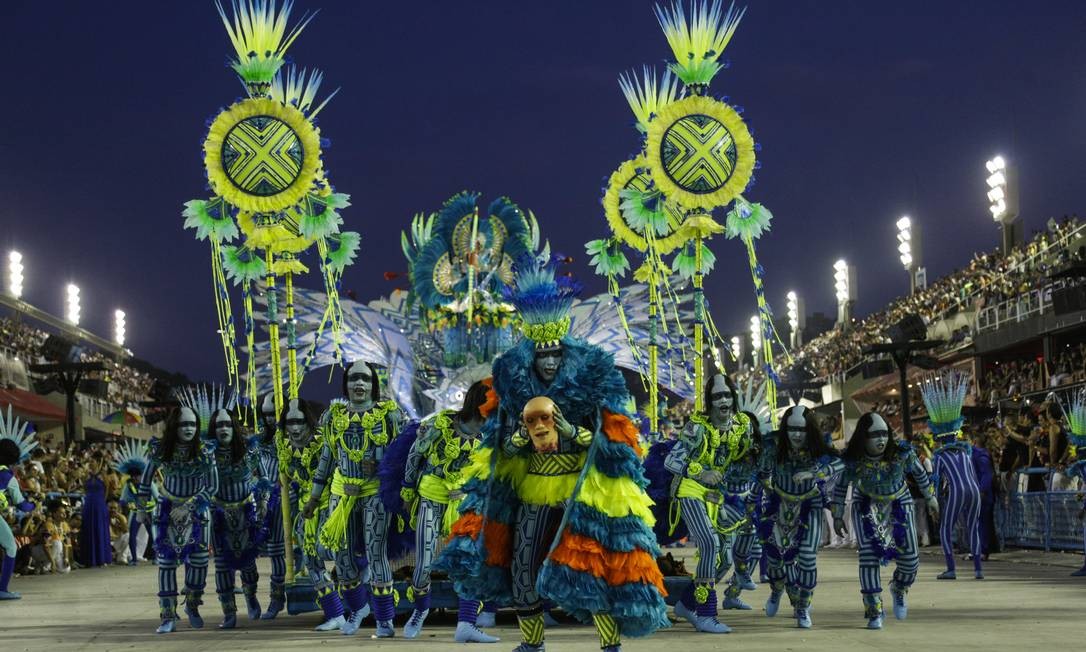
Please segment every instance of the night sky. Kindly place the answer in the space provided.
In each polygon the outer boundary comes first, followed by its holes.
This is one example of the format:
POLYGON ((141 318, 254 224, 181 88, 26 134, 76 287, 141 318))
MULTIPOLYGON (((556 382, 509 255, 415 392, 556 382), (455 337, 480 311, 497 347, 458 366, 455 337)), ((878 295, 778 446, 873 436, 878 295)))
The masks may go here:
MULTIPOLYGON (((972 252, 996 247, 999 234, 987 212, 984 161, 1000 152, 1020 169, 1021 211, 1031 232, 1052 216, 1086 212, 1080 189, 1086 145, 1086 7, 1080 2, 855 2, 753 0, 725 56, 733 65, 715 79, 712 91, 740 105, 762 148, 757 183, 746 195, 774 212, 773 231, 758 242, 770 302, 783 314, 785 292, 795 288, 811 311, 834 311, 831 263, 842 256, 858 267, 859 315, 868 313, 909 288, 897 259, 894 221, 906 212, 922 225, 929 279, 965 263, 972 252)), ((386 294, 403 281, 384 281, 383 271, 404 271, 398 235, 416 211, 436 210, 444 199, 463 188, 482 191, 484 204, 502 193, 537 214, 554 247, 575 257, 573 269, 594 293, 604 286, 588 269, 583 242, 607 235, 599 200, 604 179, 640 145, 616 79, 620 72, 671 56, 648 1, 352 2, 297 0, 295 11, 322 9, 290 51, 296 63, 325 71, 325 92, 343 88, 321 115, 322 134, 334 141, 324 160, 336 189, 353 195, 345 226, 363 233, 362 254, 343 282, 365 300, 386 294)), ((172 2, 0 2, 0 55, 5 63, 0 106, 0 247, 24 253, 27 301, 62 315, 65 283, 82 286, 84 326, 108 338, 114 308, 127 310, 129 348, 157 365, 205 380, 221 380, 222 368, 211 289, 208 246, 181 229, 183 201, 207 197, 200 153, 206 119, 244 93, 225 60, 232 50, 211 0, 172 2)), ((711 243, 719 264, 706 283, 719 327, 744 334, 756 305, 741 244, 721 238, 711 243)))

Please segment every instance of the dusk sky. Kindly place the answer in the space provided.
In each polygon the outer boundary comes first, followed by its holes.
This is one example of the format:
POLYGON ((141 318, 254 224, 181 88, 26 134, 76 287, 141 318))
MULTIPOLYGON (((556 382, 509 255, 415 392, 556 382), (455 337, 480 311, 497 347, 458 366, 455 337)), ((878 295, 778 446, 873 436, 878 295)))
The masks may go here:
MULTIPOLYGON (((1030 232, 1053 216, 1086 212, 1081 186, 1086 146, 1086 7, 1082 2, 926 2, 753 0, 725 56, 733 64, 713 82, 713 93, 741 106, 762 148, 757 183, 746 195, 773 210, 772 231, 758 242, 768 298, 780 314, 788 289, 803 295, 809 312, 834 310, 831 263, 842 256, 858 267, 859 315, 874 311, 909 287, 897 258, 894 221, 907 213, 923 228, 925 263, 933 280, 998 244, 998 232, 987 211, 984 161, 999 152, 1019 167, 1022 215, 1030 232)), ((554 248, 575 257, 573 270, 593 293, 605 286, 589 269, 582 243, 608 234, 599 200, 604 179, 641 145, 616 79, 621 72, 646 64, 661 65, 671 55, 648 1, 361 2, 297 0, 294 12, 322 9, 289 52, 297 64, 325 71, 324 93, 343 88, 321 115, 322 135, 333 140, 324 162, 337 189, 352 195, 353 206, 343 212, 347 228, 363 233, 361 255, 342 283, 365 300, 389 293, 398 283, 383 280, 384 271, 405 271, 398 236, 415 212, 436 210, 444 199, 465 188, 508 197, 535 213, 554 248)), ((114 308, 127 311, 128 346, 141 358, 201 380, 222 380, 207 244, 182 229, 182 203, 207 196, 200 152, 206 120, 244 93, 225 61, 232 50, 211 0, 172 2, 50 2, 6 0, 0 4, 0 52, 5 64, 0 114, 0 248, 21 250, 26 268, 25 300, 62 315, 65 283, 82 286, 84 326, 108 338, 114 308)), ((717 323, 723 331, 745 332, 756 304, 742 245, 719 238, 710 243, 719 263, 706 282, 717 323)))

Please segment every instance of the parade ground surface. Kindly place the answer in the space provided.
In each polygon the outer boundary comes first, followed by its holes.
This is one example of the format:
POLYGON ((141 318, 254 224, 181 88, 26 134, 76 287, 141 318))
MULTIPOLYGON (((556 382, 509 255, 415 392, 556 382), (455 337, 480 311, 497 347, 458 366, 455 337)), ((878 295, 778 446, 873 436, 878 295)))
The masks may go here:
MULTIPOLYGON (((858 589, 855 550, 824 550, 819 556, 819 583, 812 609, 814 630, 797 630, 785 603, 777 617, 767 619, 761 609, 769 590, 763 585, 744 595, 756 610, 747 612, 723 611, 723 620, 734 628, 733 634, 718 636, 697 633, 685 621, 646 639, 624 641, 625 651, 716 649, 769 650, 969 650, 1066 648, 1081 638, 1081 606, 1086 593, 1086 578, 1068 577, 1081 562, 1081 555, 1019 551, 997 555, 987 564, 985 581, 972 580, 969 561, 958 564, 962 577, 955 581, 936 581, 942 556, 923 554, 920 576, 910 595, 909 620, 899 623, 890 614, 882 631, 866 631, 858 589)), ((176 633, 162 636, 153 633, 157 623, 154 567, 148 564, 136 568, 114 567, 77 571, 74 575, 15 578, 13 588, 23 593, 22 601, 0 602, 0 651, 13 652, 20 650, 279 650, 353 648, 385 649, 464 650, 452 640, 456 614, 432 613, 420 639, 373 640, 369 624, 354 637, 309 631, 320 621, 319 613, 280 617, 270 622, 251 622, 240 613, 238 630, 222 631, 215 627, 222 617, 213 592, 201 610, 207 622, 203 630, 193 631, 182 618, 176 633)), ((599 649, 593 627, 566 624, 546 632, 549 651, 599 649)), ((520 641, 515 618, 503 611, 493 632, 502 642, 473 649, 510 650, 520 641)), ((397 635, 405 617, 397 617, 397 635)), ((693 555, 689 549, 681 549, 682 556, 693 555)), ((270 568, 261 566, 262 578, 270 568)))

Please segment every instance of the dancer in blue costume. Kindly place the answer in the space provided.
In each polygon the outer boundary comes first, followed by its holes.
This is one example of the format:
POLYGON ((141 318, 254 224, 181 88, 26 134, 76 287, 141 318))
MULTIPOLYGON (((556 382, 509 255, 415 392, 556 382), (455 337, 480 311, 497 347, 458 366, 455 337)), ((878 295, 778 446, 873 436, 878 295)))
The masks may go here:
POLYGON ((786 590, 799 628, 811 628, 810 606, 817 581, 817 552, 821 543, 824 484, 838 476, 843 470, 843 462, 826 443, 812 413, 805 406, 795 405, 784 412, 780 429, 764 448, 760 476, 767 493, 760 534, 768 557, 767 572, 772 592, 765 606, 766 616, 773 617, 778 612, 782 595, 786 590))
POLYGON ((285 546, 285 533, 283 527, 283 516, 280 504, 281 494, 278 453, 276 441, 277 419, 273 394, 269 393, 262 398, 260 406, 260 432, 249 439, 248 447, 257 462, 253 468, 257 501, 257 512, 260 516, 267 534, 262 544, 261 554, 269 558, 272 567, 270 579, 270 597, 267 610, 260 616, 262 620, 274 619, 286 606, 285 584, 286 567, 285 546))
POLYGON ((697 548, 699 557, 694 581, 675 605, 675 614, 688 620, 699 632, 719 634, 731 632, 730 627, 718 621, 716 585, 731 567, 731 549, 735 533, 746 521, 745 507, 742 503, 727 505, 725 489, 725 476, 733 461, 746 455, 750 447, 751 423, 749 417, 737 411, 738 395, 733 382, 726 375, 720 373, 709 376, 704 389, 707 414, 693 414, 665 461, 665 468, 673 475, 674 499, 672 509, 678 512, 697 548))
MULTIPOLYGON (((1064 472, 1068 478, 1079 478, 1082 487, 1086 489, 1086 389, 1080 389, 1074 395, 1071 401, 1070 408, 1066 413, 1069 427, 1069 441, 1071 449, 1069 455, 1071 460, 1064 472)), ((1086 577, 1086 556, 1082 567, 1071 574, 1076 577, 1086 577)), ((1086 551, 1086 521, 1083 521, 1083 544, 1086 551)), ((1086 515, 1086 499, 1082 506, 1082 512, 1086 515)))
POLYGON ((627 388, 611 357, 598 348, 568 336, 570 306, 577 291, 566 279, 556 280, 554 266, 521 259, 509 298, 519 312, 525 339, 496 359, 493 366, 493 392, 481 411, 487 418, 482 441, 465 473, 464 501, 439 565, 448 571, 459 596, 515 606, 523 640, 516 652, 535 652, 544 649, 543 599, 549 599, 581 621, 595 623, 602 650, 620 650, 620 635, 644 636, 668 625, 662 577, 655 561, 660 551, 652 531, 654 520, 640 461, 643 454, 636 429, 626 412, 627 388), (547 437, 532 438, 542 424, 547 437))
MULTIPOLYGON (((128 440, 113 452, 114 469, 125 478, 121 491, 119 503, 128 511, 128 545, 130 557, 129 565, 136 566, 143 555, 149 540, 153 547, 154 536, 150 520, 145 511, 140 511, 138 503, 138 494, 140 479, 148 463, 146 444, 141 444, 133 440, 128 440), (141 545, 140 539, 145 531, 147 536, 141 545)), ((151 485, 151 500, 158 501, 158 490, 156 484, 151 485)))
POLYGON ((171 633, 176 629, 178 588, 176 578, 176 567, 183 562, 185 566, 185 610, 190 627, 203 628, 203 620, 198 610, 206 583, 210 535, 209 506, 218 489, 218 477, 214 459, 214 445, 201 442, 197 436, 200 428, 199 418, 191 408, 181 407, 172 411, 167 420, 163 437, 152 439, 149 445, 149 462, 142 477, 138 493, 141 509, 146 509, 151 500, 151 487, 157 473, 161 471, 162 485, 159 498, 154 505, 161 624, 156 633, 171 633))
MULTIPOLYGON (((334 556, 318 542, 320 529, 328 515, 331 487, 326 485, 313 516, 307 518, 301 513, 312 492, 312 484, 325 443, 306 401, 292 398, 285 407, 279 428, 290 446, 280 448, 280 464, 290 481, 290 498, 294 520, 295 544, 302 549, 303 564, 315 589, 325 620, 314 629, 318 631, 339 631, 346 622, 342 600, 336 586, 325 567, 326 561, 334 561, 334 556)), ((364 618, 371 610, 367 600, 361 608, 360 618, 364 618)))
POLYGON ((224 616, 220 629, 233 629, 236 625, 235 573, 240 573, 248 618, 252 620, 261 618, 261 607, 256 594, 259 575, 255 564, 259 548, 267 532, 256 510, 256 497, 253 490, 252 470, 259 462, 254 454, 247 451, 243 430, 234 412, 226 407, 222 407, 211 413, 210 438, 216 449, 215 458, 218 475, 218 490, 213 500, 212 525, 215 554, 215 585, 224 616))
POLYGON ((755 403, 749 395, 740 397, 740 410, 749 418, 751 425, 750 445, 747 452, 731 463, 725 473, 724 478, 725 501, 721 506, 721 522, 725 528, 737 528, 735 535, 731 537, 731 560, 734 570, 724 594, 722 608, 728 610, 752 610, 751 606, 740 598, 742 591, 757 588, 750 574, 762 555, 762 546, 758 531, 762 488, 757 480, 763 445, 763 433, 771 430, 768 407, 764 400, 764 384, 755 403))
POLYGON ((859 575, 862 598, 869 629, 881 629, 883 624, 882 588, 879 567, 895 560, 896 566, 890 586, 895 617, 903 621, 907 614, 906 593, 917 577, 919 559, 914 512, 914 502, 905 480, 906 473, 912 475, 925 498, 926 506, 935 521, 938 517, 939 507, 929 477, 911 447, 894 439, 886 422, 878 413, 872 412, 863 415, 858 421, 843 456, 846 470, 835 486, 831 507, 834 531, 841 537, 845 534, 844 506, 848 485, 852 486, 852 522, 858 530, 855 534, 859 547, 859 575))
MULTIPOLYGON (((30 457, 30 453, 37 445, 36 436, 27 433, 28 424, 13 416, 10 404, 6 414, 0 413, 0 513, 7 512, 9 506, 27 514, 35 509, 34 504, 25 500, 15 475, 18 466, 30 457)), ((0 518, 0 550, 3 554, 3 559, 0 563, 0 600, 12 600, 21 598, 20 593, 9 591, 9 584, 14 571, 17 546, 13 532, 4 518, 0 518)))
POLYGON ((324 444, 317 469, 314 474, 310 496, 302 512, 306 520, 315 516, 326 487, 331 487, 330 514, 321 528, 319 539, 321 545, 334 552, 337 577, 352 614, 340 629, 344 635, 354 635, 366 613, 363 609, 368 599, 363 568, 355 560, 363 550, 369 562, 377 638, 394 637, 393 619, 395 614, 392 576, 387 549, 391 518, 379 494, 378 465, 389 445, 401 429, 402 413, 394 401, 381 400, 380 382, 376 368, 362 361, 347 365, 343 374, 343 391, 347 400, 336 400, 322 419, 324 444))
MULTIPOLYGON (((462 488, 466 479, 463 472, 480 440, 480 431, 485 420, 478 409, 486 402, 489 385, 481 381, 473 384, 466 393, 461 410, 444 410, 422 422, 408 456, 401 491, 406 513, 411 515, 416 533, 416 563, 410 589, 415 607, 404 629, 404 636, 411 639, 418 638, 429 611, 431 571, 439 539, 447 538, 457 517, 464 494, 462 488)), ((500 640, 483 632, 475 625, 481 606, 480 601, 460 598, 457 628, 454 637, 455 642, 495 643, 500 640)))
POLYGON ((970 376, 951 370, 921 383, 921 392, 928 414, 929 427, 934 438, 933 467, 936 489, 946 496, 940 502, 942 506, 942 517, 940 525, 940 538, 947 569, 937 577, 943 580, 956 580, 956 566, 954 556, 954 528, 960 520, 973 558, 975 579, 983 580, 980 528, 981 494, 971 453, 971 443, 962 436, 961 427, 964 421, 960 414, 970 383, 970 376))

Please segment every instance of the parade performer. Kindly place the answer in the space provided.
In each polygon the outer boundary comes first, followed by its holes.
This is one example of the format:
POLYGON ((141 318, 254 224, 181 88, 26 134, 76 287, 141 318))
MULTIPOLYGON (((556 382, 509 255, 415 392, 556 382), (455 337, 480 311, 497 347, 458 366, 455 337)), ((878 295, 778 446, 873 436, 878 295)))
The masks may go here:
POLYGON ((929 379, 921 384, 921 394, 927 410, 929 426, 935 442, 933 465, 936 489, 945 492, 946 498, 942 501, 943 515, 940 525, 940 538, 947 569, 937 579, 956 580, 956 566, 954 556, 954 528, 960 519, 973 557, 975 579, 983 579, 980 528, 981 495, 971 454, 971 443, 962 436, 961 427, 964 421, 961 415, 962 406, 970 383, 969 376, 952 370, 929 379))
MULTIPOLYGON (((407 513, 411 515, 416 535, 416 564, 411 584, 411 591, 415 607, 403 630, 406 638, 417 638, 429 613, 431 569, 439 539, 448 537, 457 518, 459 506, 464 495, 462 488, 464 481, 463 469, 478 446, 484 419, 479 410, 486 401, 490 383, 479 381, 470 386, 460 410, 443 410, 422 423, 408 456, 401 494, 407 513)), ((480 601, 460 598, 458 622, 454 638, 456 642, 494 643, 500 640, 477 629, 477 619, 481 606, 480 601)))
POLYGON ((151 488, 156 473, 161 470, 162 484, 158 500, 154 504, 156 529, 155 540, 159 581, 160 623, 156 633, 175 632, 177 616, 177 596, 176 567, 185 563, 185 611, 191 628, 203 628, 203 620, 198 610, 206 583, 210 534, 208 508, 218 489, 218 478, 214 457, 214 446, 197 438, 200 427, 198 415, 191 408, 181 407, 172 411, 167 420, 163 437, 152 439, 149 444, 148 462, 141 479, 138 496, 141 509, 146 510, 151 498, 151 488))
POLYGON ((9 591, 9 583, 14 572, 17 547, 13 532, 3 516, 12 508, 27 513, 34 510, 35 505, 25 500, 14 474, 18 466, 29 458, 30 453, 37 445, 36 437, 32 434, 27 433, 28 424, 13 416, 12 408, 9 404, 6 416, 0 412, 0 550, 3 554, 3 559, 0 563, 0 600, 12 600, 21 598, 19 593, 9 591))
POLYGON ((768 562, 767 573, 772 592, 765 605, 766 616, 773 617, 778 612, 782 593, 786 590, 799 628, 811 628, 810 606, 817 580, 817 552, 821 543, 823 522, 824 484, 836 478, 843 469, 843 462, 826 442, 812 413, 803 405, 794 405, 784 412, 780 429, 764 448, 759 475, 767 493, 760 531, 768 562))
MULTIPOLYGON (((1079 478, 1082 486, 1086 488, 1086 389, 1079 389, 1072 398, 1070 408, 1067 412, 1067 417, 1069 429, 1070 450, 1068 454, 1071 462, 1063 473, 1070 478, 1079 478)), ((1082 568, 1072 573, 1072 576, 1081 577, 1086 576, 1086 556, 1082 568)), ((1084 550, 1086 550, 1086 521, 1083 521, 1083 536, 1084 550)), ((1083 512, 1086 513, 1086 501, 1083 501, 1083 512)))
POLYGON ((522 258, 509 299, 517 309, 525 338, 493 362, 493 390, 481 411, 487 418, 483 439, 465 473, 465 501, 439 564, 449 573, 459 596, 515 606, 523 640, 517 652, 544 650, 543 599, 549 599, 582 622, 594 621, 604 650, 620 650, 620 635, 644 636, 667 625, 663 579, 655 560, 660 553, 652 529, 654 523, 640 462, 643 455, 636 428, 625 411, 628 391, 610 356, 598 348, 568 336, 570 321, 568 311, 577 289, 566 279, 556 280, 554 266, 522 258))
MULTIPOLYGON (((138 508, 138 494, 140 479, 148 463, 146 445, 130 439, 113 451, 114 469, 125 478, 121 491, 119 500, 123 508, 128 509, 128 545, 130 557, 128 564, 135 567, 144 554, 148 540, 153 544, 154 536, 150 521, 146 513, 138 508)), ((151 484, 151 499, 156 502, 159 496, 157 485, 151 484)))
MULTIPOLYGON (((332 631, 341 629, 345 622, 344 609, 340 595, 325 566, 325 562, 332 559, 331 555, 318 541, 319 529, 327 517, 331 487, 326 485, 320 497, 317 509, 312 517, 306 518, 301 513, 312 492, 312 481, 319 462, 324 440, 306 402, 300 399, 291 399, 286 406, 279 427, 286 437, 287 445, 280 448, 280 465, 290 480, 290 498, 295 518, 295 542, 302 550, 303 564, 314 586, 325 620, 316 627, 316 631, 332 631)), ((371 608, 366 600, 361 610, 361 618, 367 616, 371 608)))
POLYGON ((710 377, 704 389, 707 414, 692 414, 665 462, 665 467, 673 476, 674 498, 672 509, 678 512, 698 550, 698 562, 694 581, 675 605, 675 613, 689 621, 700 632, 721 634, 732 631, 728 626, 718 621, 716 585, 730 566, 732 536, 745 521, 745 506, 740 502, 732 507, 735 514, 727 514, 728 525, 720 519, 725 503, 724 475, 733 461, 745 455, 750 446, 750 418, 736 411, 738 396, 733 382, 725 374, 717 373, 710 377))
POLYGON ((273 394, 269 393, 262 397, 260 405, 261 428, 259 433, 249 438, 248 446, 249 452, 257 461, 252 471, 257 499, 257 511, 262 517, 262 527, 268 531, 261 548, 261 554, 271 560, 270 598, 267 610, 259 617, 263 620, 274 619, 286 606, 285 586, 286 564, 283 519, 280 503, 279 462, 276 441, 277 419, 273 394))
POLYGON ((324 442, 309 498, 303 509, 303 518, 312 519, 316 514, 326 487, 331 486, 330 514, 319 532, 319 543, 334 553, 336 573, 343 595, 352 613, 340 629, 344 635, 355 634, 366 614, 363 609, 368 597, 364 583, 364 570, 356 561, 356 555, 364 554, 368 557, 377 638, 389 638, 395 635, 392 622, 395 614, 392 577, 387 548, 391 519, 378 493, 377 468, 386 448, 400 430, 402 418, 400 409, 394 401, 381 399, 377 369, 365 361, 348 364, 343 372, 343 390, 346 400, 336 400, 321 420, 324 442))
POLYGON ((907 614, 906 594, 916 577, 919 566, 919 559, 914 512, 914 500, 905 481, 906 472, 912 475, 925 499, 926 505, 933 518, 937 518, 939 508, 930 479, 911 447, 896 440, 885 420, 878 413, 870 412, 860 417, 843 456, 845 469, 840 480, 835 485, 831 507, 834 531, 843 537, 846 530, 844 515, 846 494, 850 483, 852 487, 852 519, 859 548, 859 576, 868 629, 881 629, 884 615, 881 597, 880 566, 895 560, 896 565, 891 586, 894 616, 903 621, 907 614))
POLYGON ((751 576, 751 571, 762 555, 762 545, 757 531, 762 496, 761 487, 757 480, 763 445, 762 433, 771 431, 770 413, 765 398, 765 384, 755 393, 751 393, 749 380, 747 389, 740 394, 739 410, 749 418, 751 426, 750 443, 746 453, 731 462, 724 474, 725 501, 721 506, 720 522, 727 528, 737 527, 736 533, 731 539, 731 559, 734 570, 724 594, 722 609, 751 610, 751 606, 740 598, 743 590, 754 590, 756 586, 751 576))
POLYGON ((210 438, 215 447, 215 461, 218 473, 218 490, 213 500, 212 521, 215 561, 215 585, 224 616, 220 629, 231 629, 236 626, 235 573, 240 572, 248 618, 252 620, 261 618, 261 607, 256 594, 259 577, 256 564, 259 547, 268 534, 264 521, 257 512, 256 499, 251 481, 252 471, 259 463, 255 456, 247 451, 244 435, 235 413, 227 407, 220 407, 211 414, 210 438))

